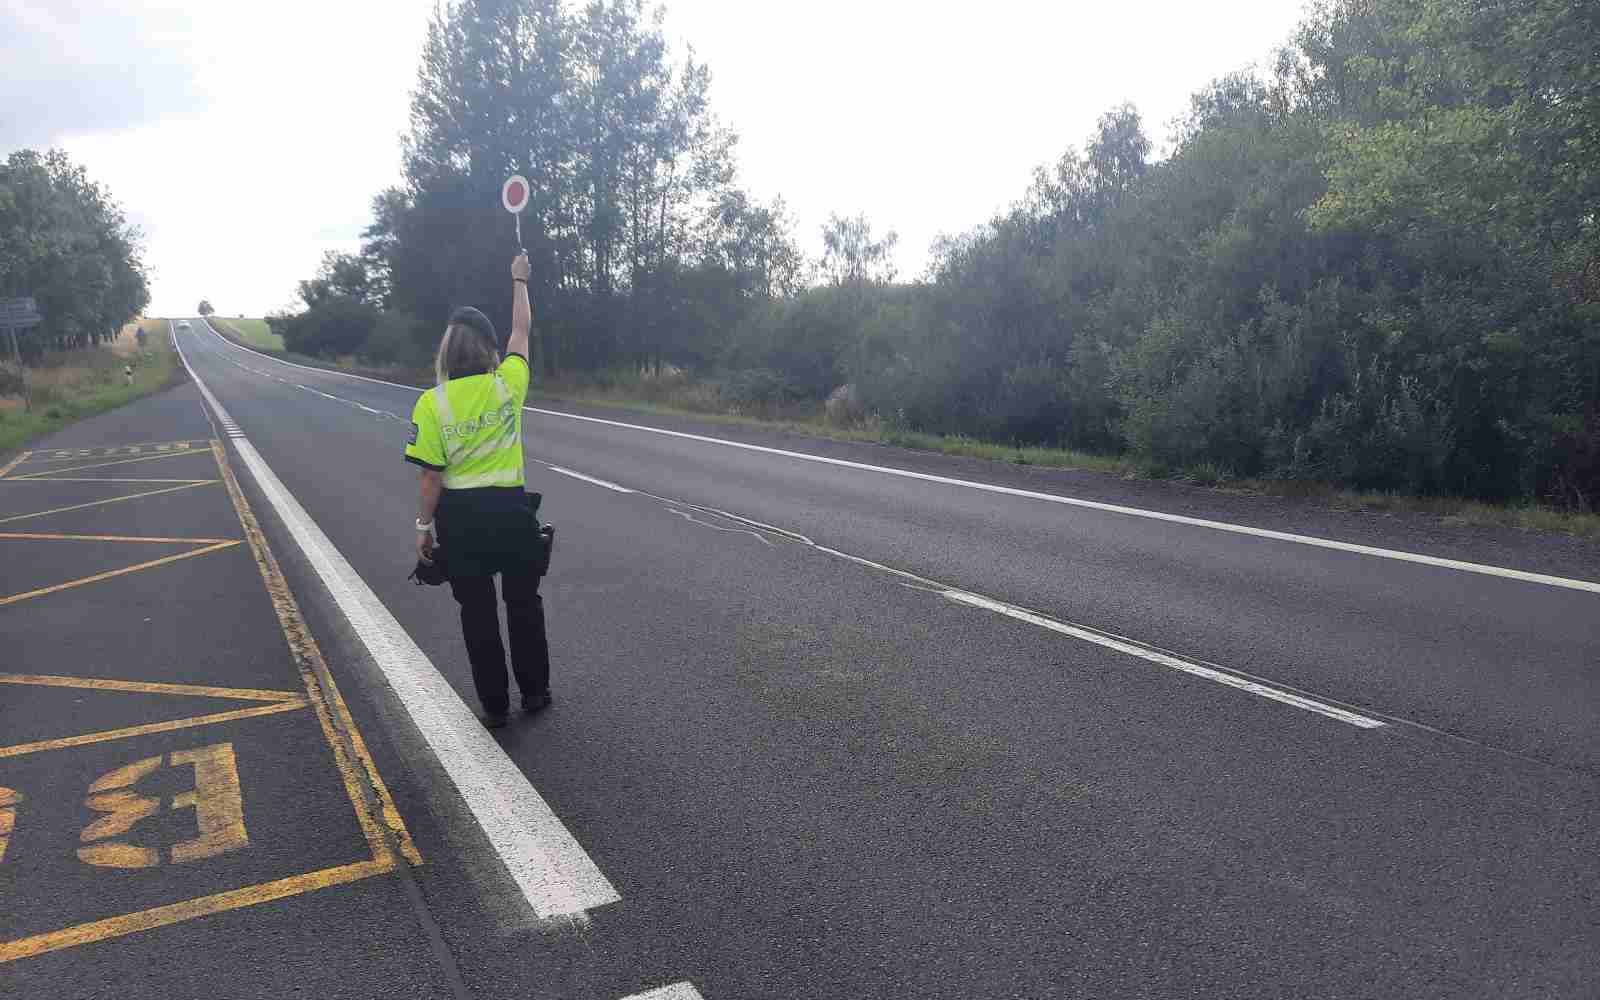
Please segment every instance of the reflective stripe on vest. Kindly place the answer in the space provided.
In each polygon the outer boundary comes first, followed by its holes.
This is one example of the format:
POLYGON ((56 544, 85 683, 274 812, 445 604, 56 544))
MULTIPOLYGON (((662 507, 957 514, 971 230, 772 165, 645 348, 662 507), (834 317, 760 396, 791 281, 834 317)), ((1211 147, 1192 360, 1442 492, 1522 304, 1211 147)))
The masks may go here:
POLYGON ((518 414, 510 391, 498 373, 493 373, 493 385, 496 408, 458 426, 450 403, 447 383, 435 387, 436 413, 440 423, 446 462, 443 484, 446 489, 466 489, 490 486, 517 486, 523 482, 518 414), (509 465, 466 473, 458 471, 462 465, 488 458, 498 452, 505 452, 515 460, 509 465), (498 423, 500 430, 486 439, 474 440, 483 430, 498 423))

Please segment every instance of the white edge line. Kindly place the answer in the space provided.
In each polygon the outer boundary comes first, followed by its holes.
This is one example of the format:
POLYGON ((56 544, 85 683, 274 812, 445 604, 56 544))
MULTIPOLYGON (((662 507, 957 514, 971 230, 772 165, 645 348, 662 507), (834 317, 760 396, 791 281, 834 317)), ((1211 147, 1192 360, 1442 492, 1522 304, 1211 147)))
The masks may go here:
MULTIPOLYGON (((579 916, 590 909, 619 901, 620 895, 517 767, 397 621, 270 469, 250 442, 241 436, 233 444, 261 489, 323 581, 456 788, 534 911, 541 917, 579 916)), ((179 347, 180 358, 209 404, 223 417, 226 412, 191 368, 179 347)))
POLYGON ((528 406, 530 412, 747 450, 801 460, 1041 501, 1334 550, 1600 594, 1600 582, 1537 573, 1508 568, 1272 530, 1009 487, 768 447, 689 433, 528 406))
POLYGON ((1247 692, 1366 729, 1384 728, 1388 723, 1322 701, 1224 670, 1197 663, 1134 641, 1052 618, 1024 608, 957 588, 855 555, 817 544, 801 536, 801 540, 820 552, 895 576, 911 586, 938 594, 946 599, 1005 616, 1247 692))
MULTIPOLYGON (((528 406, 529 412, 713 444, 811 462, 878 473, 1124 515, 1417 564, 1599 594, 1600 582, 1551 575, 1311 536, 1082 499, 792 451, 690 433, 528 406)), ((231 347, 256 354, 268 360, 298 368, 421 392, 419 387, 287 362, 232 342, 212 329, 213 334, 231 347)))
MULTIPOLYGON (((805 536, 772 527, 775 532, 792 537, 821 552, 885 572, 959 603, 996 613, 1090 643, 1368 730, 1385 727, 1387 723, 1340 707, 1119 638, 1041 615, 1008 603, 948 586, 912 573, 815 543, 805 536)), ((637 427, 644 430, 855 467, 1009 493, 1028 493, 1004 487, 995 487, 946 478, 795 453, 652 428, 637 427)), ((550 470, 625 493, 634 491, 549 463, 542 463, 550 470)), ((534 411, 627 427, 636 427, 607 420, 529 408, 534 411)), ((1111 506, 1042 494, 1032 494, 1040 498, 1099 507, 1111 506)), ((760 524, 738 516, 724 514, 734 520, 760 524)), ((1230 530, 1261 531, 1226 525, 1230 530)), ((1188 521, 1198 520, 1169 515, 1158 515, 1188 521)))
POLYGON ((634 490, 600 479, 562 467, 547 463, 541 463, 552 471, 623 494, 633 494, 634 490))
MULTIPOLYGON (((1010 604, 956 588, 896 568, 818 544, 807 537, 779 529, 771 529, 799 540, 819 551, 887 573, 956 602, 995 613, 1100 646, 1365 729, 1385 728, 1387 723, 1330 704, 1103 633, 1064 622, 1010 604)), ((554 471, 625 493, 633 491, 548 463, 542 463, 554 471)), ((776 450, 667 431, 659 431, 667 434, 772 451, 776 450)), ((777 453, 852 466, 859 464, 781 451, 777 453)), ((944 481, 944 478, 884 468, 887 472, 944 481)), ((988 489, 987 484, 970 484, 955 479, 948 482, 988 489)), ((586 417, 574 418, 610 424, 616 422, 586 417)), ((991 487, 1006 492, 1025 492, 1002 487, 991 487)), ((737 521, 748 521, 736 515, 726 515, 737 521)), ((576 415, 534 410, 564 416, 576 415)), ((1050 494, 1036 494, 1043 498, 1051 498, 1050 494)))
POLYGON ((941 595, 952 601, 999 614, 1148 661, 1318 714, 1365 729, 1385 728, 1385 722, 1219 670, 1197 664, 1177 657, 1033 613, 1009 604, 957 589, 944 589, 941 595))
POLYGON ((688 980, 622 998, 622 1000, 705 1000, 699 992, 688 980))
POLYGON ((675 503, 702 510, 787 537, 818 552, 896 577, 905 585, 973 607, 989 611, 1206 679, 1366 729, 1383 728, 1389 723, 1289 690, 1236 673, 1192 661, 1131 639, 1053 618, 1021 607, 958 588, 856 555, 818 544, 805 535, 768 525, 728 512, 644 494, 664 503, 675 503))

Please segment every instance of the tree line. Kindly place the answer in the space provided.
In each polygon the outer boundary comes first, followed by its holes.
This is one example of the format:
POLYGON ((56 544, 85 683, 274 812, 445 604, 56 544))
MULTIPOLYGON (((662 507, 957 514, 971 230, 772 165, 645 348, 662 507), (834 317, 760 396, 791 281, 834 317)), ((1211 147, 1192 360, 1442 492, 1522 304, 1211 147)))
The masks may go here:
POLYGON ((781 202, 763 204, 736 186, 735 137, 711 113, 707 67, 667 52, 659 12, 638 1, 460 0, 436 13, 425 48, 404 149, 405 183, 378 196, 361 256, 333 256, 300 290, 310 309, 293 321, 351 352, 398 354, 430 345, 451 305, 471 301, 507 321, 503 279, 511 225, 497 201, 500 180, 516 171, 534 188, 524 225, 549 370, 684 369, 742 395, 836 401, 844 412, 913 429, 1126 454, 1154 468, 1328 480, 1359 487, 1504 499, 1537 497, 1591 510, 1600 496, 1600 186, 1600 7, 1564 0, 1323 0, 1266 68, 1227 75, 1195 94, 1159 160, 1135 108, 1111 108, 1086 144, 1036 172, 1011 208, 966 232, 940 238, 927 274, 900 282, 889 264, 894 241, 861 216, 830 220, 818 260, 801 252, 781 202))
POLYGON ((139 231, 128 224, 119 205, 103 186, 89 179, 84 169, 58 149, 43 153, 25 149, 12 152, 0 166, 0 298, 33 297, 44 321, 18 338, 25 363, 36 363, 46 351, 85 348, 115 337, 121 327, 142 312, 150 300, 139 231))

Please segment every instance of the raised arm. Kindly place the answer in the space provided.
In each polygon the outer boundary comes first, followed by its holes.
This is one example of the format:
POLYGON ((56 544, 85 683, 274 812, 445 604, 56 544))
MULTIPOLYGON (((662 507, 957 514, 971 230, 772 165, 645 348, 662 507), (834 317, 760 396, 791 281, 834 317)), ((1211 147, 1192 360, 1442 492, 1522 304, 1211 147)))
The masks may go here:
POLYGON ((507 347, 507 353, 521 354, 532 365, 534 359, 529 351, 529 343, 531 323, 531 308, 528 292, 529 261, 526 254, 519 254, 512 263, 512 271, 514 282, 512 320, 512 328, 507 347))

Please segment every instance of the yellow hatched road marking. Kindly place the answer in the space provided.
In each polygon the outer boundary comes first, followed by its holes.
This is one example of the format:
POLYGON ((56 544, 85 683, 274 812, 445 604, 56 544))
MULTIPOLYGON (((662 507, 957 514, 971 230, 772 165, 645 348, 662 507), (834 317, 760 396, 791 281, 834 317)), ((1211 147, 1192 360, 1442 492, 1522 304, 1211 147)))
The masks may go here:
MULTIPOLYGON (((339 866, 0 943, 0 964, 360 880, 393 871, 402 857, 415 866, 424 863, 326 664, 255 518, 228 464, 220 442, 211 440, 210 448, 265 584, 305 689, 305 693, 38 675, 0 674, 0 683, 190 695, 262 701, 261 706, 0 748, 0 758, 238 720, 314 707, 373 856, 372 860, 339 866)), ((58 540, 195 543, 207 547, 1 600, 3 604, 239 545, 241 540, 165 539, 142 536, 0 533, 0 538, 48 538, 58 540)), ((205 480, 152 491, 0 519, 2 523, 182 490, 219 481, 205 480)), ((49 473, 28 477, 48 481, 49 473)))
POLYGON ((392 871, 395 865, 392 859, 366 861, 335 867, 80 925, 57 931, 0 943, 0 964, 37 955, 177 923, 198 917, 242 908, 324 888, 345 884, 392 871))
POLYGON ((0 673, 0 684, 73 688, 234 699, 238 700, 276 702, 303 700, 304 694, 299 692, 152 682, 129 681, 70 676, 0 673))
POLYGON ((294 660, 336 760, 349 797, 376 859, 393 862, 390 837, 401 855, 414 866, 424 862, 370 755, 358 728, 304 620, 255 517, 228 464, 221 441, 211 441, 214 458, 233 503, 267 589, 294 660), (371 812, 366 791, 362 786, 363 777, 379 805, 384 824, 381 828, 371 812))
POLYGON ((204 455, 204 449, 186 449, 156 454, 58 469, 45 470, 12 477, 12 481, 53 477, 59 473, 71 472, 178 457, 186 457, 204 455))
MULTIPOLYGON (((59 513, 134 499, 169 493, 216 483, 218 480, 204 480, 161 489, 99 500, 20 515, 0 518, 0 524, 59 513)), ((5 480, 10 483, 16 480, 5 480)))
POLYGON ((32 453, 28 451, 23 451, 8 463, 0 468, 0 478, 4 478, 10 471, 27 460, 32 453))
POLYGON ((54 448, 30 452, 29 465, 44 462, 79 461, 88 458, 100 457, 91 453, 100 452, 105 458, 120 452, 125 452, 148 448, 158 449, 165 453, 169 450, 176 453, 204 453, 210 442, 208 438, 165 442, 140 442, 123 445, 77 449, 69 448, 54 448))
POLYGON ((47 587, 0 598, 0 607, 26 600, 128 574, 225 549, 241 544, 239 540, 230 540, 201 548, 66 582, 47 587))
POLYGON ((242 539, 228 539, 185 537, 130 536, 82 534, 13 532, 0 532, 0 539, 76 540, 89 541, 172 543, 214 544, 230 541, 242 541, 242 539))
POLYGON ((186 478, 122 478, 100 477, 61 477, 49 476, 45 477, 27 476, 14 478, 7 481, 14 483, 40 483, 44 484, 64 482, 79 483, 183 483, 196 485, 215 481, 206 479, 186 478))
POLYGON ((98 732, 0 747, 0 759, 151 734, 173 731, 297 710, 307 707, 308 703, 302 696, 291 700, 276 701, 254 707, 98 732))

